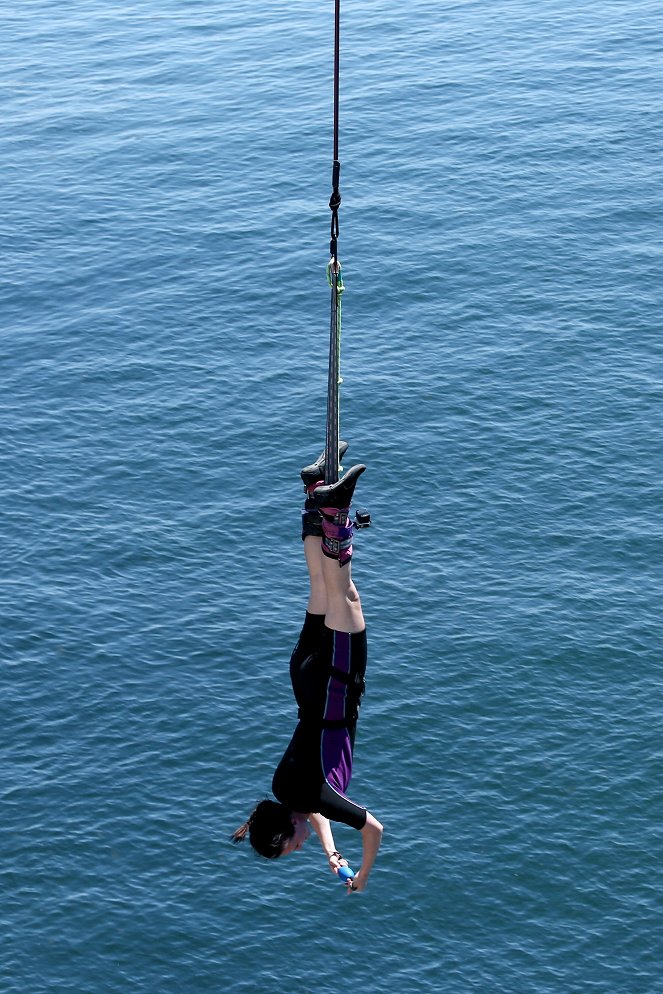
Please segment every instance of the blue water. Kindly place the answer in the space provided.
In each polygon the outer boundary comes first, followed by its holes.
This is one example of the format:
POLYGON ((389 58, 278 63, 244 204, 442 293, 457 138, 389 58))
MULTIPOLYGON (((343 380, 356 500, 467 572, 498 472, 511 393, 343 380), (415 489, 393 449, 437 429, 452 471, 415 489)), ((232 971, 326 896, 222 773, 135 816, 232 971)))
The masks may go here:
MULTIPOLYGON (((332 4, 194 0, 23 2, 0 12, 0 195, 1 497, 0 990, 3 994, 202 994, 206 992, 333 994, 356 987, 368 994, 653 994, 662 990, 663 848, 661 618, 663 583, 661 192, 663 9, 651 0, 388 2, 355 0, 343 9, 341 257, 344 275, 342 432, 353 460, 368 463, 360 493, 375 527, 358 538, 354 569, 369 624, 369 685, 359 730, 352 793, 386 825, 383 848, 365 894, 346 898, 314 845, 274 866, 229 845, 226 838, 268 788, 295 719, 286 666, 304 609, 305 575, 298 536, 299 468, 318 454, 323 440, 329 300, 325 277, 329 226, 332 4)), ((340 825, 336 843, 357 865, 358 837, 340 825)))

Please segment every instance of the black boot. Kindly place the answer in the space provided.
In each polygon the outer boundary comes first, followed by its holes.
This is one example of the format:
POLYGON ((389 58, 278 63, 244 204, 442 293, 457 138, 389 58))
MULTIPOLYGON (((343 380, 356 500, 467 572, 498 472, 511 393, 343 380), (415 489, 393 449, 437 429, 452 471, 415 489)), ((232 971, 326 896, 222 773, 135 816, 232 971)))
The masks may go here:
MULTIPOLYGON (((324 479, 326 465, 325 464, 325 452, 324 450, 314 464, 304 467, 301 471, 301 477, 305 487, 306 488, 324 479)), ((338 462, 340 464, 350 444, 344 441, 339 441, 339 451, 338 462)))
MULTIPOLYGON (((356 484, 360 475, 365 471, 366 466, 362 464, 354 465, 337 483, 329 485, 316 487, 311 496, 313 506, 321 510, 329 508, 347 512, 351 504, 356 484)), ((324 515, 332 521, 336 515, 324 515)))

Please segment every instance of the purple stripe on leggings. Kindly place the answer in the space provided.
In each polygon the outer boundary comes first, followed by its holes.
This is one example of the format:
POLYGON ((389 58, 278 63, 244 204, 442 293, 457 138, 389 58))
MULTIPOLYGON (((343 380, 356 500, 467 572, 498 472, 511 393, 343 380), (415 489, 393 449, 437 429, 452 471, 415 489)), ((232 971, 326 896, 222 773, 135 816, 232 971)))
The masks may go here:
MULTIPOLYGON (((327 695, 324 713, 324 718, 331 720, 343 720, 346 716, 345 710, 347 690, 347 685, 336 679, 332 676, 328 682, 327 695)), ((351 657, 351 635, 345 632, 333 631, 332 635, 333 641, 331 665, 345 673, 350 673, 351 657)))
MULTIPOLYGON (((336 790, 342 793, 347 787, 350 781, 352 770, 352 750, 348 729, 327 729, 323 731, 321 743, 321 756, 323 771, 327 782, 336 790)), ((348 685, 333 677, 329 678, 324 716, 328 720, 343 720, 346 716, 346 704, 348 685)), ((344 632, 332 631, 332 666, 345 673, 351 673, 351 634, 344 632)))
POLYGON ((344 794, 350 782, 352 773, 352 751, 349 733, 347 729, 327 729, 322 732, 321 751, 321 756, 324 775, 327 783, 339 793, 344 794))

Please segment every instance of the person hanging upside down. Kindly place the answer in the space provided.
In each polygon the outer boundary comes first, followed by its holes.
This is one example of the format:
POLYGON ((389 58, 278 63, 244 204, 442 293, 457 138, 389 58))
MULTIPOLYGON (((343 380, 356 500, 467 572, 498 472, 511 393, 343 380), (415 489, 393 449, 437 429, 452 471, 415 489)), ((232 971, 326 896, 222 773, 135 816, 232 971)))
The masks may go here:
MULTIPOLYGON (((253 848, 265 858, 279 858, 301 849, 310 835, 310 825, 317 834, 333 873, 348 863, 336 849, 330 822, 341 821, 362 833, 362 866, 347 884, 348 890, 364 891, 380 845, 383 827, 372 814, 345 794, 350 782, 358 712, 365 685, 366 653, 366 630, 360 600, 351 576, 352 528, 348 515, 356 483, 366 466, 356 465, 336 484, 324 485, 324 452, 317 461, 300 472, 307 494, 303 515, 302 535, 310 582, 310 592, 304 624, 290 661, 290 676, 298 710, 298 725, 273 777, 272 789, 277 801, 262 800, 247 820, 230 838, 238 843, 248 835, 253 848)), ((339 444, 339 462, 347 448, 347 442, 339 444)))

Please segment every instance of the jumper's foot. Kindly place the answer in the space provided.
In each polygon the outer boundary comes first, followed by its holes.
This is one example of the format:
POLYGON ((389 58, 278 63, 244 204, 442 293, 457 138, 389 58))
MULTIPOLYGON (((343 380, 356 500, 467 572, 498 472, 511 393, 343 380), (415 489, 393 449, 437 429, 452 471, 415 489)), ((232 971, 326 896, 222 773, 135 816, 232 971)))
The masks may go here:
MULTIPOLYGON (((350 507, 354 493, 355 487, 359 477, 365 471, 366 465, 359 464, 350 468, 343 478, 333 484, 317 487, 310 496, 315 506, 325 515, 327 509, 339 511, 350 507)), ((334 517, 333 513, 327 516, 334 517)))
MULTIPOLYGON (((300 475, 306 489, 318 482, 324 479, 326 465, 325 454, 324 450, 316 461, 312 464, 303 468, 300 475)), ((340 464, 349 446, 349 442, 339 441, 339 448, 338 463, 340 464)))

